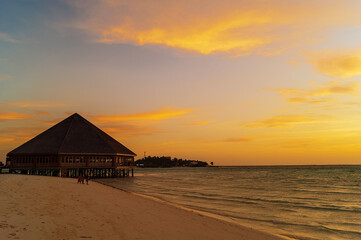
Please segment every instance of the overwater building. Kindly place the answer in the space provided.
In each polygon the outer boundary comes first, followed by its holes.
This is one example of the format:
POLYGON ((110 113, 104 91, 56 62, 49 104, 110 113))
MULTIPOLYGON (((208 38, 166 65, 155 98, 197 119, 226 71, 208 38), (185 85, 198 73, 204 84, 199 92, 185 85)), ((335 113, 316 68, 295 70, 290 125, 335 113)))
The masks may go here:
POLYGON ((71 177, 76 177, 80 175, 89 175, 92 177, 112 177, 133 175, 135 153, 130 150, 94 125, 78 114, 76 113, 69 117, 10 152, 7 155, 7 165, 10 169, 10 172, 16 172, 26 174, 32 174, 71 177))

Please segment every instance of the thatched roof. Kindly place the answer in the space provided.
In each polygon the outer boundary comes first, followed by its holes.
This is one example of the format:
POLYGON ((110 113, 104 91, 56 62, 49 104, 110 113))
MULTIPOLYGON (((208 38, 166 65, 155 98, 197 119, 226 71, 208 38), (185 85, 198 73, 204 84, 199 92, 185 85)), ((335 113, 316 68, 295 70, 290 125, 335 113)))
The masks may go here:
POLYGON ((8 155, 23 154, 108 154, 122 154, 136 156, 133 152, 78 114, 76 113, 69 117, 42 133, 12 151, 8 153, 8 155))

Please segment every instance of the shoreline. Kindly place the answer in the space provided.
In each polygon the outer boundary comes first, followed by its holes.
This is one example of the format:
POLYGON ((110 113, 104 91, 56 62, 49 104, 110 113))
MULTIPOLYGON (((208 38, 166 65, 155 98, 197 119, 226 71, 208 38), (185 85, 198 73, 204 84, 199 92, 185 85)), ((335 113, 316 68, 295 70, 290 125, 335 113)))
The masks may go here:
POLYGON ((289 165, 216 165, 212 166, 192 167, 187 166, 181 167, 182 166, 170 167, 135 167, 138 169, 182 169, 187 168, 191 169, 196 168, 194 169, 201 168, 258 168, 262 167, 269 168, 300 168, 317 167, 321 168, 326 167, 361 167, 361 164, 315 164, 311 165, 307 164, 306 165, 302 164, 297 165, 291 165, 287 164, 289 165))
POLYGON ((155 201, 160 203, 169 205, 174 207, 180 209, 197 214, 207 217, 215 219, 221 221, 227 222, 241 227, 245 227, 254 230, 273 235, 282 239, 287 240, 297 240, 297 238, 293 238, 285 235, 274 233, 269 229, 264 229, 255 227, 250 224, 243 223, 240 221, 235 220, 231 217, 229 217, 213 213, 187 207, 180 204, 179 204, 149 195, 144 194, 131 191, 120 188, 100 181, 103 179, 95 179, 97 180, 93 180, 93 181, 103 185, 109 187, 113 188, 119 191, 123 191, 130 194, 155 201))
POLYGON ((53 177, 26 175, 1 174, 0 179, 0 190, 4 193, 0 197, 0 214, 6 218, 0 220, 0 238, 9 239, 80 239, 84 238, 95 239, 215 239, 273 240, 290 239, 283 236, 278 236, 217 218, 205 215, 200 211, 181 207, 159 199, 113 187, 99 182, 90 181, 89 185, 77 184, 75 179, 64 179, 53 177))

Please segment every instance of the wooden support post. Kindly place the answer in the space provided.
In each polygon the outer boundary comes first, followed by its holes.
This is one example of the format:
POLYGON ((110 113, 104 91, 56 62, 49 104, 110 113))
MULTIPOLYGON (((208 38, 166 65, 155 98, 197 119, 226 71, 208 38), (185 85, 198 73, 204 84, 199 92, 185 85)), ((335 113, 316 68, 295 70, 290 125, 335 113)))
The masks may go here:
POLYGON ((132 177, 134 177, 134 169, 131 170, 132 174, 132 177))

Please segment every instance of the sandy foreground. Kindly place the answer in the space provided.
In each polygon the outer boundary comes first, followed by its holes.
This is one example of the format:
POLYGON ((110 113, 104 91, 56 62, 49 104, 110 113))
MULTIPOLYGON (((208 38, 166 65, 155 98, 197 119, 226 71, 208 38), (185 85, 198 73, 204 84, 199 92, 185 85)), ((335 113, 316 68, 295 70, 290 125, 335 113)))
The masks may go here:
POLYGON ((253 240, 281 240, 279 237, 203 215, 116 189, 91 181, 89 185, 77 184, 76 179, 68 179, 53 177, 21 175, 0 174, 0 239, 24 239, 28 240, 53 239, 141 239, 156 240, 160 239, 169 240, 178 239, 207 240, 213 239, 218 240, 236 239, 253 240))

